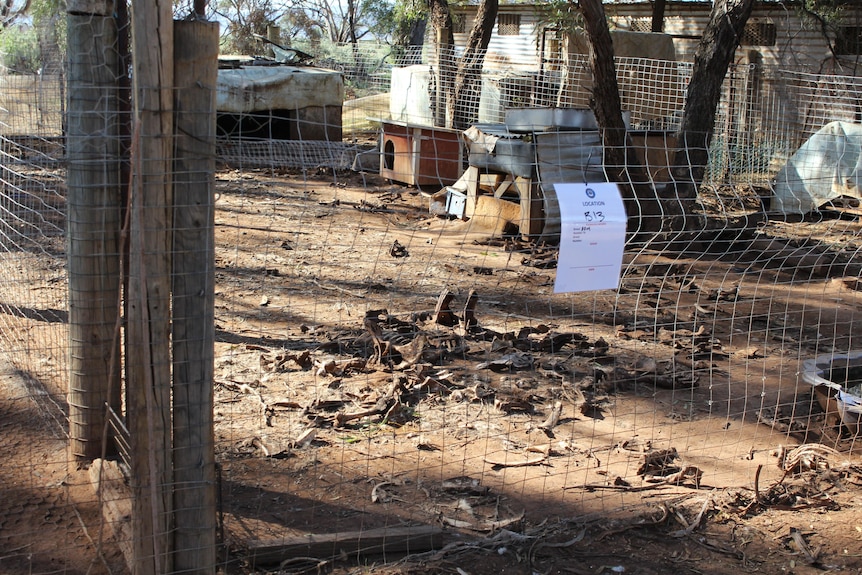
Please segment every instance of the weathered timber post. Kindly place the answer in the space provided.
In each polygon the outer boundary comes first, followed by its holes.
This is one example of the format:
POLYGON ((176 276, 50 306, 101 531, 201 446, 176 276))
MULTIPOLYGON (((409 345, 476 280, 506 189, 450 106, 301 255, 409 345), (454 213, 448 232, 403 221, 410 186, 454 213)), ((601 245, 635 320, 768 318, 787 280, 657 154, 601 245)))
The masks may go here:
POLYGON ((154 575, 172 572, 172 485, 170 312, 171 262, 173 115, 173 32, 172 3, 166 0, 132 3, 133 92, 134 96, 131 163, 129 275, 127 299, 126 359, 127 419, 130 434, 134 575, 154 575))
POLYGON ((119 323, 121 196, 123 185, 120 174, 117 83, 119 68, 116 44, 117 30, 110 1, 70 0, 67 4, 69 66, 68 70, 67 165, 69 346, 69 419, 71 456, 77 462, 94 460, 110 449, 102 441, 107 405, 119 411, 121 394, 120 385, 119 323))
POLYGON ((174 519, 174 569, 178 572, 194 574, 215 573, 216 555, 216 501, 213 406, 214 337, 214 187, 216 121, 215 96, 218 66, 219 28, 217 23, 201 21, 175 21, 174 26, 174 58, 176 85, 174 115, 175 119, 173 275, 173 361, 174 519))

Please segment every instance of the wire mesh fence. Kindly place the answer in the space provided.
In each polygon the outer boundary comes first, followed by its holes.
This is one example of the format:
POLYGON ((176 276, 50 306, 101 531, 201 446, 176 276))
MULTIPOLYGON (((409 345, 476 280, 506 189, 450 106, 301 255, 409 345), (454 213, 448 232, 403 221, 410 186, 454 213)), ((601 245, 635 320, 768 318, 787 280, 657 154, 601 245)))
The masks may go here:
MULTIPOLYGON (((215 163, 214 182, 187 163, 148 173, 160 182, 170 175, 178 189, 164 229, 136 207, 138 188, 118 150, 140 145, 135 125, 124 135, 120 88, 83 92, 92 124, 83 132, 64 76, 0 75, 0 144, 3 385, 0 424, 0 570, 12 573, 123 572, 141 563, 140 518, 155 524, 149 551, 159 555, 185 524, 171 514, 190 511, 219 537, 217 552, 206 568, 227 573, 336 571, 493 572, 526 565, 530 572, 563 571, 576 557, 588 572, 661 571, 671 550, 691 544, 676 560, 687 569, 704 558, 727 570, 755 564, 768 573, 791 567, 775 549, 821 547, 814 561, 851 569, 860 565, 816 510, 829 507, 833 525, 858 522, 858 433, 860 356, 857 347, 859 284, 858 157, 862 135, 854 131, 859 79, 736 65, 725 83, 704 184, 672 242, 629 232, 616 288, 555 294, 555 276, 591 273, 566 267, 562 249, 570 239, 561 184, 605 181, 601 135, 587 112, 590 82, 583 59, 552 62, 534 73, 488 66, 454 113, 434 94, 440 81, 427 58, 396 67, 376 50, 364 60, 350 48, 318 62, 333 74, 305 71, 301 85, 279 83, 309 101, 302 110, 264 103, 262 109, 225 108, 228 97, 250 103, 283 67, 270 65, 240 90, 226 79, 238 66, 222 67, 216 86, 204 89, 218 111, 210 153, 176 133, 175 154, 215 163), (114 374, 140 352, 128 343, 142 324, 172 346, 145 389, 169 372, 167 420, 133 419, 165 397, 129 398, 135 378, 123 371, 123 398, 110 397, 98 423, 113 440, 95 463, 79 464, 74 386, 82 353, 114 374), (199 444, 213 441, 215 500, 184 507, 175 495, 194 483, 170 472, 208 465, 184 453, 180 438, 199 444), (168 476, 151 481, 134 466, 142 438, 196 410, 212 412, 209 436, 176 427, 144 452, 168 460, 168 476), (195 398, 175 380, 193 364, 182 346, 213 349, 212 373, 202 380, 211 398, 195 398), (171 295, 169 326, 134 315, 142 285, 171 295), (86 242, 89 280, 104 282, 100 298, 74 292, 86 242), (811 525, 805 535, 768 535, 765 521, 811 525), (133 230, 167 232, 158 250, 135 243, 133 230), (436 117, 470 112, 468 130, 433 125, 436 117), (213 317, 187 311, 210 287, 213 317), (104 314, 96 326, 74 320, 84 304, 104 314), (167 285, 150 284, 163 261, 172 256, 167 285), (628 546, 625 554, 596 552, 602 540, 628 546), (749 530, 746 543, 735 539, 727 515, 749 530), (343 103, 327 104, 332 80, 343 88, 343 103), (143 485, 152 492, 143 510, 131 495, 143 485), (106 134, 114 145, 76 156, 106 134), (710 546, 692 543, 709 520, 710 546), (206 197, 191 196, 195 184, 212 185, 206 197), (626 543, 618 533, 650 544, 626 543)), ((627 208, 659 199, 671 206, 679 126, 691 64, 630 58, 617 61, 630 138, 652 194, 627 200, 627 208)), ((638 208, 641 228, 664 216, 638 208)), ((180 558, 157 571, 183 572, 180 558)), ((591 250, 584 230, 576 254, 591 250)))

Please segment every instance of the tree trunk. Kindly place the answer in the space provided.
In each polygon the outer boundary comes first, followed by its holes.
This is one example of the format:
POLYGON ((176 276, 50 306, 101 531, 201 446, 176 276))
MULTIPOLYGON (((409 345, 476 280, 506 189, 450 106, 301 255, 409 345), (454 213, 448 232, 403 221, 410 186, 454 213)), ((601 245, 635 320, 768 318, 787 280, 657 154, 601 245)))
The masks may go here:
POLYGON ((478 8, 476 19, 470 33, 464 54, 458 61, 453 84, 453 89, 446 94, 447 114, 447 127, 463 130, 478 121, 477 114, 479 104, 478 97, 481 90, 481 74, 485 55, 497 16, 499 0, 482 0, 478 8))
POLYGON ((645 169, 628 141, 627 131, 622 115, 622 107, 615 66, 613 44, 601 0, 580 0, 580 6, 584 19, 588 42, 588 62, 592 72, 594 85, 591 106, 602 133, 605 172, 611 181, 618 182, 623 192, 630 229, 645 231, 657 231, 660 227, 661 210, 655 193, 645 169))
POLYGON ((677 137, 678 149, 673 162, 672 177, 673 185, 667 188, 679 202, 678 210, 684 215, 692 214, 698 186, 703 177, 709 160, 709 148, 714 128, 716 110, 721 96, 721 88, 745 25, 752 11, 754 0, 716 0, 708 23, 696 53, 683 116, 677 137))
POLYGON ((478 109, 482 66, 497 14, 498 0, 482 0, 478 8, 477 17, 469 36, 464 55, 456 61, 454 54, 454 42, 451 16, 447 0, 428 0, 430 21, 435 30, 437 49, 437 67, 435 91, 432 100, 435 125, 460 129, 464 129, 476 122, 478 109))
POLYGON ((355 0, 347 0, 347 4, 348 30, 349 40, 355 51, 357 42, 356 25, 355 17, 356 7, 355 0))
POLYGON ((654 0, 651 24, 651 32, 657 33, 661 33, 663 29, 664 20, 666 4, 666 0, 654 0))
POLYGON ((408 46, 413 47, 421 47, 424 41, 425 33, 426 33, 427 19, 423 18, 412 23, 410 29, 408 41, 408 46))
POLYGON ((453 48, 454 40, 451 16, 447 0, 428 0, 429 18, 435 33, 436 55, 436 72, 434 76, 435 81, 431 100, 435 126, 446 126, 446 94, 450 93, 454 78, 454 69, 455 69, 453 48))

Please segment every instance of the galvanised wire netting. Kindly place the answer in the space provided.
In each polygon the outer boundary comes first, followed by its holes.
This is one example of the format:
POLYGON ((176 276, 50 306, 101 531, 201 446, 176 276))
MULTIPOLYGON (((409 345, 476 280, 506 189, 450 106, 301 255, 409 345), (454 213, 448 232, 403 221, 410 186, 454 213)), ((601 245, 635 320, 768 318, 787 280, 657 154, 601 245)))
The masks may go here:
MULTIPOLYGON (((635 157, 647 166, 645 180, 620 180, 622 190, 645 183, 624 205, 638 220, 627 233, 617 288, 554 294, 554 278, 563 272, 587 278, 596 264, 571 268, 558 243, 580 258, 600 243, 599 260, 614 258, 609 239, 569 225, 565 184, 600 183, 609 177, 602 140, 588 113, 589 82, 583 58, 544 63, 541 69, 491 59, 452 110, 438 97, 439 71, 427 51, 407 66, 376 46, 319 52, 316 69, 299 67, 302 85, 278 84, 301 92, 303 108, 231 109, 226 93, 245 103, 264 93, 263 80, 231 93, 224 80, 249 64, 225 63, 208 95, 216 100, 215 168, 208 223, 178 219, 194 205, 180 195, 167 229, 176 259, 212 248, 213 314, 212 408, 217 502, 198 513, 215 515, 219 546, 209 567, 227 572, 298 572, 309 569, 426 569, 489 572, 524 562, 544 573, 579 558, 595 573, 609 561, 583 555, 604 539, 649 523, 668 541, 691 541, 712 512, 733 514, 761 542, 759 515, 788 507, 816 531, 826 527, 806 506, 830 506, 835 522, 853 522, 856 438, 859 355, 856 349, 860 232, 855 168, 862 138, 853 128, 858 79, 743 66, 732 67, 719 108, 706 176, 695 201, 684 204, 687 227, 655 236, 644 233, 679 207, 671 172, 682 167, 676 137, 691 64, 625 57, 616 64, 635 157), (432 125, 453 112, 468 120, 466 131, 432 125), (212 233, 196 244, 176 240, 189 230, 212 233)), ((129 276, 135 250, 121 257, 127 232, 119 216, 134 197, 118 151, 101 148, 93 166, 71 156, 67 110, 66 75, 0 75, 3 300, 0 333, 7 363, 3 374, 0 448, 5 458, 0 514, 0 566, 11 572, 123 572, 136 557, 133 489, 143 480, 130 472, 136 436, 128 431, 128 395, 104 419, 116 453, 79 469, 68 439, 77 432, 68 390, 70 357, 70 325, 70 246, 81 244, 70 231, 110 234, 119 263, 112 287, 127 299, 154 269, 146 266, 129 276), (68 211, 70 169, 97 176, 84 191, 116 190, 115 203, 87 228, 68 211)), ((93 137, 113 134, 118 142, 138 142, 134 127, 123 135, 122 86, 90 99, 93 137)), ((118 336, 100 358, 114 369, 132 352, 118 336)), ((855 560, 823 541, 823 562, 853 567, 855 560)), ((124 309, 115 333, 129 338, 126 308, 108 297, 95 307, 124 309)), ((634 571, 656 558, 613 557, 614 566, 634 571)), ((730 554, 707 549, 736 568, 753 559, 730 554)), ((172 283, 201 271, 177 266, 169 272, 172 283)), ((197 172, 174 163, 170 174, 177 182, 197 172)), ((285 67, 270 65, 263 78, 276 79, 285 67)), ((754 560, 768 570, 769 553, 757 551, 754 560)), ((189 462, 179 455, 166 458, 178 467, 189 462)), ((182 491, 177 480, 157 487, 182 491)))

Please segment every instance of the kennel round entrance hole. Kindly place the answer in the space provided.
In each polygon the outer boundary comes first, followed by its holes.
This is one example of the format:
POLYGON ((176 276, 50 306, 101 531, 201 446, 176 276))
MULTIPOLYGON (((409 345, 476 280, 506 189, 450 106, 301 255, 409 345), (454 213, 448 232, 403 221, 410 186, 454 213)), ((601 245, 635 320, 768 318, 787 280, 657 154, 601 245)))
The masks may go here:
POLYGON ((383 170, 390 172, 394 170, 395 166, 395 143, 391 140, 384 140, 382 160, 381 164, 383 170))

